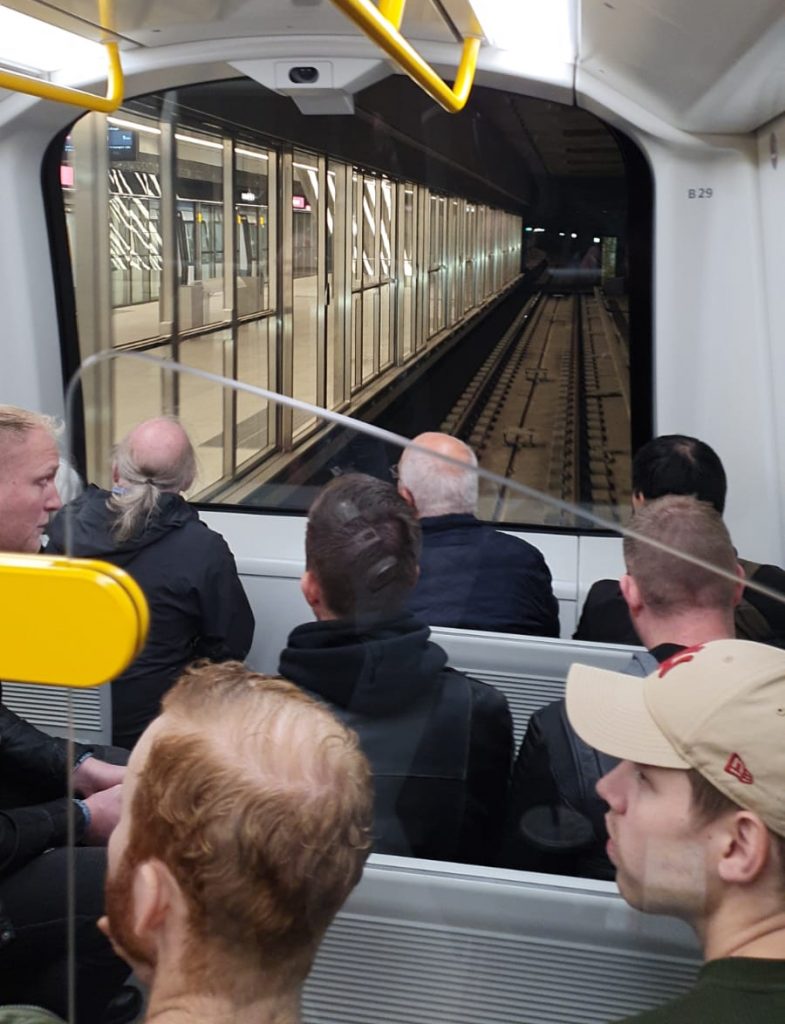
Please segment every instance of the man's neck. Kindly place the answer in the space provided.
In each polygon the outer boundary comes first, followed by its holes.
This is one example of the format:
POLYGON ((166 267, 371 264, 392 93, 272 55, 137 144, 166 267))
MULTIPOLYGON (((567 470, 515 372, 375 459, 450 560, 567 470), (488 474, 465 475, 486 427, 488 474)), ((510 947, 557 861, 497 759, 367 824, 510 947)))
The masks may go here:
POLYGON ((299 996, 281 997, 269 997, 262 995, 255 999, 245 1000, 240 1004, 229 995, 196 994, 164 995, 157 996, 154 986, 144 1024, 226 1024, 300 1024, 299 996))
POLYGON ((717 913, 704 926, 697 929, 704 949, 704 957, 706 961, 730 957, 741 957, 785 960, 785 909, 750 921, 749 904, 717 913))
POLYGON ((651 650, 663 644, 673 644, 690 647, 721 639, 729 639, 735 636, 732 619, 711 610, 697 610, 680 616, 658 617, 644 612, 634 624, 636 630, 646 648, 651 650))

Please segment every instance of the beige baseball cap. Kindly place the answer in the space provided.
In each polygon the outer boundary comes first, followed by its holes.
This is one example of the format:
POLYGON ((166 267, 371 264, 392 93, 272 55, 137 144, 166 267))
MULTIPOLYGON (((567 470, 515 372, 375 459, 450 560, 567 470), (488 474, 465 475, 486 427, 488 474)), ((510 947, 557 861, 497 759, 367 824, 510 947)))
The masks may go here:
POLYGON ((785 837, 785 651, 762 644, 738 640, 720 640, 679 651, 645 679, 578 664, 572 665, 567 680, 566 703, 569 720, 580 737, 594 747, 617 758, 666 768, 695 769, 735 803, 758 814, 771 830, 785 837))

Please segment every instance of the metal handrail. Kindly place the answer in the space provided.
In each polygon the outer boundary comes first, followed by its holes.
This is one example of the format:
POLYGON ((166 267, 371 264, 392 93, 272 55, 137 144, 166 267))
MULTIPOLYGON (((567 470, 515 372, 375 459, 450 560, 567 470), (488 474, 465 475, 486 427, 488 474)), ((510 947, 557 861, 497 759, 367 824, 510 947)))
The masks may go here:
POLYGON ((332 0, 335 4, 375 42, 429 95, 448 112, 458 112, 465 106, 473 84, 480 45, 480 37, 465 37, 460 61, 453 87, 449 87, 403 37, 399 31, 406 0, 381 0, 379 9, 371 0, 332 0))
MULTIPOLYGON (((101 113, 111 113, 117 110, 122 103, 124 94, 124 80, 117 41, 107 39, 101 41, 106 50, 108 61, 106 97, 102 97, 76 88, 61 86, 22 74, 8 71, 0 71, 0 87, 42 98, 70 104, 101 113)), ((103 28, 106 24, 109 0, 99 0, 99 17, 103 28)))

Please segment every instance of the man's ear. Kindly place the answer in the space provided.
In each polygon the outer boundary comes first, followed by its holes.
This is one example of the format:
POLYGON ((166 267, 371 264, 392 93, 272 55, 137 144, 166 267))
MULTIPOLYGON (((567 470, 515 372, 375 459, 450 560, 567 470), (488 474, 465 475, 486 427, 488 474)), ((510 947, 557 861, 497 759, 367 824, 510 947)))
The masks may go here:
POLYGON ((634 578, 628 572, 620 578, 619 583, 622 594, 629 609, 631 616, 635 616, 640 612, 643 607, 643 602, 638 585, 634 578))
POLYGON ((645 497, 641 491, 633 491, 631 498, 632 507, 635 512, 639 511, 645 504, 645 497))
POLYGON ((397 487, 398 492, 405 502, 416 511, 416 504, 412 492, 399 481, 397 487))
POLYGON ((740 603, 747 580, 745 572, 742 566, 737 563, 736 568, 736 574, 740 581, 734 588, 733 599, 733 606, 735 607, 740 603))
POLYGON ((716 827, 715 840, 719 845, 717 869, 720 878, 726 883, 740 885, 749 884, 757 880, 768 864, 776 856, 772 849, 772 839, 766 826, 755 813, 745 810, 741 810, 725 817, 716 827))
POLYGON ((132 911, 133 915, 132 928, 137 937, 143 940, 161 929, 171 904, 171 890, 174 880, 165 865, 157 860, 150 860, 138 865, 134 870, 132 911))
POLYGON ((322 596, 320 584, 312 571, 306 569, 302 575, 300 584, 303 595, 307 603, 316 613, 318 608, 322 606, 322 596))

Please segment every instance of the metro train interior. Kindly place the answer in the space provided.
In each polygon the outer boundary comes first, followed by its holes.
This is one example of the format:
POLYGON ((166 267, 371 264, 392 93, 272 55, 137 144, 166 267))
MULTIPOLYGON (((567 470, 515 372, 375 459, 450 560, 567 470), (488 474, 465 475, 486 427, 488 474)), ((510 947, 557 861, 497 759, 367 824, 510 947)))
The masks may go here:
MULTIPOLYGON (((70 458, 86 481, 109 486, 112 447, 136 422, 167 413, 179 417, 195 442, 200 472, 188 496, 231 547, 257 622, 249 665, 273 673, 290 629, 311 616, 300 590, 307 509, 323 483, 352 470, 391 480, 405 442, 423 431, 443 431, 464 439, 479 456, 481 518, 536 544, 551 569, 562 634, 557 640, 436 628, 451 664, 501 688, 508 697, 519 744, 531 712, 561 694, 572 661, 616 667, 631 650, 570 640, 591 582, 624 573, 620 533, 629 524, 632 455, 657 434, 682 433, 705 439, 720 453, 730 482, 726 518, 733 542, 751 558, 781 566, 785 558, 783 414, 777 396, 785 365, 782 219, 785 203, 778 153, 785 144, 785 82, 780 71, 785 15, 775 0, 646 0, 407 0, 401 31, 442 79, 453 80, 465 38, 482 36, 472 93, 456 114, 441 108, 329 0, 254 0, 226 3, 118 2, 100 18, 94 0, 11 0, 0 68, 97 93, 104 89, 104 40, 118 41, 125 83, 122 103, 108 112, 0 90, 0 208, 5 240, 1 401, 65 417, 70 458)), ((699 953, 686 925, 627 908, 613 882, 373 854, 360 885, 330 931, 306 990, 306 1021, 603 1021, 648 1008, 690 985, 699 953)), ((2 688, 8 705, 54 734, 106 739, 109 687, 81 691, 10 683, 2 688)))

